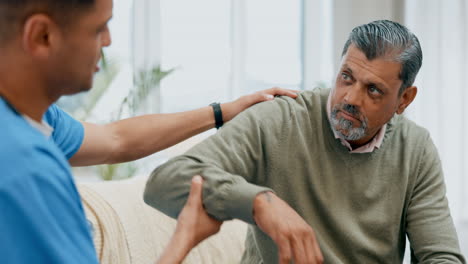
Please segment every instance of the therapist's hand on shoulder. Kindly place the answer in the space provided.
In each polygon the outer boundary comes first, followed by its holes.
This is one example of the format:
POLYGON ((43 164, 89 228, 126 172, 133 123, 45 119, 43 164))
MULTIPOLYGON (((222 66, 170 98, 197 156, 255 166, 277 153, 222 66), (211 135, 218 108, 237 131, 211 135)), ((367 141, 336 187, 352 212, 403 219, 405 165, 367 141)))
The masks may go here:
POLYGON ((181 263, 191 250, 193 248, 205 239, 219 232, 222 222, 216 220, 207 214, 203 206, 202 199, 202 187, 203 181, 202 177, 197 175, 192 178, 190 193, 186 203, 184 207, 179 215, 176 229, 171 240, 156 264, 168 264, 181 263))
POLYGON ((288 96, 295 99, 298 95, 299 91, 288 89, 286 89, 275 87, 260 91, 247 95, 241 97, 236 100, 231 102, 225 103, 221 105, 223 114, 223 118, 224 122, 228 121, 235 117, 235 116, 249 107, 255 104, 262 102, 273 100, 275 96, 288 96))

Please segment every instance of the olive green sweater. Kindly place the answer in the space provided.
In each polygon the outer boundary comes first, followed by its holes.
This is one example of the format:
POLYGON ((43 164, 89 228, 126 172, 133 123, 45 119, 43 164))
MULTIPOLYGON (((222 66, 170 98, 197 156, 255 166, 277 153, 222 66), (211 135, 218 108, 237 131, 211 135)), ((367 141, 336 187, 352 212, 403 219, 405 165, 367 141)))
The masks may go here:
POLYGON ((465 263, 459 249, 458 241, 448 206, 440 160, 427 131, 402 116, 396 116, 388 123, 382 146, 371 153, 352 154, 335 138, 328 122, 325 108, 330 89, 317 89, 301 93, 297 99, 283 97, 251 107, 223 127, 218 133, 192 148, 184 155, 172 159, 154 171, 146 186, 144 198, 146 203, 175 218, 182 208, 187 198, 191 177, 198 174, 204 176, 203 201, 208 213, 221 221, 237 218, 252 224, 249 229, 243 263, 277 263, 277 248, 273 241, 254 224, 252 213, 254 197, 261 191, 272 190, 300 214, 315 231, 326 263, 402 263, 407 235, 409 239, 414 261, 428 263, 465 263))

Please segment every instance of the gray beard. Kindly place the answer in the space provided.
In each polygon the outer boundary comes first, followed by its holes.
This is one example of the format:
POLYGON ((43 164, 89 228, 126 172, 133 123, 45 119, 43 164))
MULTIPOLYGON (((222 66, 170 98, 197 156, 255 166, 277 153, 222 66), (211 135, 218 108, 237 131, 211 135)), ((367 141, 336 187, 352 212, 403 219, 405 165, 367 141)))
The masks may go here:
POLYGON ((348 141, 353 141, 361 139, 366 136, 367 124, 367 120, 361 120, 361 126, 354 128, 353 126, 353 122, 349 120, 342 118, 337 117, 338 110, 335 109, 331 111, 330 118, 330 124, 333 131, 341 138, 348 141))

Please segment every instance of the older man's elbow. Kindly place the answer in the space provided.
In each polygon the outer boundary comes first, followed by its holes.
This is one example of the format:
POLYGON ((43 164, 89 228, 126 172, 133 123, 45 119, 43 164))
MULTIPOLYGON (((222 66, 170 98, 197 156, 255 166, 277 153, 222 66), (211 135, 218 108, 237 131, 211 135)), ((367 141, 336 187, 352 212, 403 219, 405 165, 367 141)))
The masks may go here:
POLYGON ((144 190, 143 197, 144 202, 148 205, 155 207, 155 205, 154 200, 155 202, 154 196, 158 193, 154 191, 153 185, 151 181, 152 177, 152 175, 149 180, 147 182, 144 190))

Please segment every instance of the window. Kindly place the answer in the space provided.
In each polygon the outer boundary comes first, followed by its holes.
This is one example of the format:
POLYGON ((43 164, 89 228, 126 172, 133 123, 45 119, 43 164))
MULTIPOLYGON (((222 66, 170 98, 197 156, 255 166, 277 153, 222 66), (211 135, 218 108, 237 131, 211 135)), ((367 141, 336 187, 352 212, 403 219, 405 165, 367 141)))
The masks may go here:
POLYGON ((278 86, 298 89, 302 82, 301 43, 301 1, 282 1, 206 0, 198 1, 167 0, 161 1, 162 59, 163 69, 175 68, 177 70, 162 82, 162 112, 176 112, 201 107, 215 101, 224 101, 234 99, 241 95, 262 89, 278 86))

